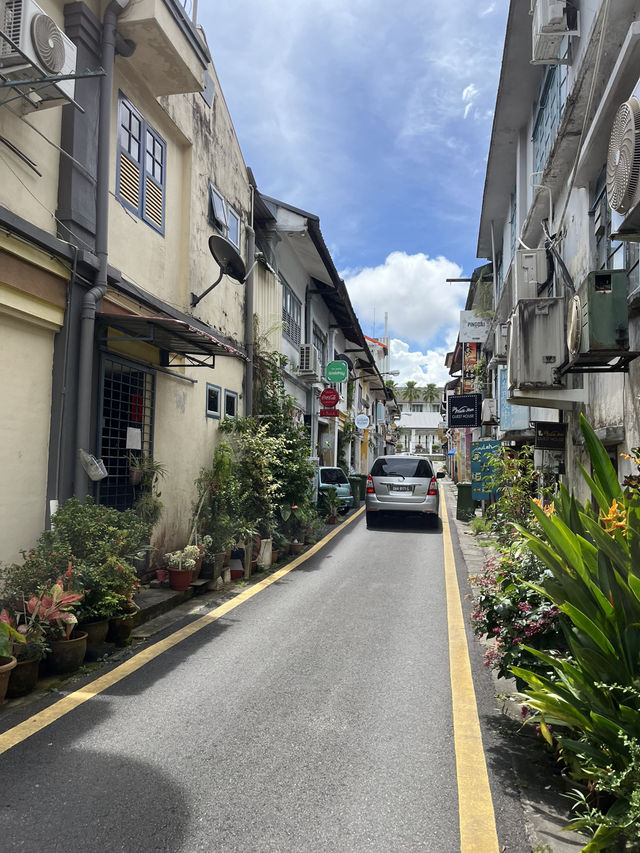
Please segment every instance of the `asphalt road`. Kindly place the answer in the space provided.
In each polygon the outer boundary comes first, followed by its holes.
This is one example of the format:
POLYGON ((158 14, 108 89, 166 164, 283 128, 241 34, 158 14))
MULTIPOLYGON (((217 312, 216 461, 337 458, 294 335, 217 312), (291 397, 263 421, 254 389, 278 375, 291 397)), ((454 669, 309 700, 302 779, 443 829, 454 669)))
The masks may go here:
MULTIPOLYGON (((408 851, 447 853, 460 850, 456 758, 454 750, 442 534, 411 523, 368 531, 360 517, 308 561, 226 615, 149 661, 146 665, 0 755, 0 850, 28 853, 62 851, 252 851, 408 851)), ((488 731, 491 778, 501 849, 517 853, 527 851, 518 799, 509 794, 509 761, 503 761, 495 732, 488 731)), ((493 696, 485 674, 480 671, 479 708, 481 720, 491 719, 493 696)), ((0 729, 16 722, 15 716, 0 719, 0 729)), ((41 711, 32 705, 22 718, 41 711)), ((54 708, 59 696, 43 704, 54 708)))

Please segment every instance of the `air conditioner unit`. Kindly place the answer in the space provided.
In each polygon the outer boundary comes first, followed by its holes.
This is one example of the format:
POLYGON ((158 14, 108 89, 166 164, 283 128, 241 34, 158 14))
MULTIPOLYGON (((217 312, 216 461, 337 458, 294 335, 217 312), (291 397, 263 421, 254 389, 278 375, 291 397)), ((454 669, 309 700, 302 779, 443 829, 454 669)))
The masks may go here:
POLYGON ((508 324, 499 324, 494 331, 494 346, 493 353, 495 358, 500 359, 506 358, 507 350, 507 344, 508 324))
POLYGON ((557 371, 565 360, 565 335, 564 331, 565 311, 565 302, 563 298, 541 298, 519 301, 510 319, 507 361, 507 381, 510 390, 519 389, 530 389, 558 388, 562 385, 557 377, 557 371))
POLYGON ((622 354, 629 355, 629 339, 627 293, 627 274, 625 270, 600 270, 589 273, 576 294, 570 299, 567 320, 567 345, 569 352, 569 360, 572 365, 581 365, 587 373, 589 366, 596 368, 609 366, 611 361, 622 354))
POLYGON ((321 372, 321 368, 319 356, 317 348, 311 344, 301 344, 299 349, 300 361, 298 371, 298 375, 314 381, 319 381, 321 372))
POLYGON ((628 99, 620 105, 612 125, 609 142, 606 175, 607 199, 612 212, 612 239, 640 241, 640 80, 628 99))
MULTIPOLYGON (((4 34, 8 36, 12 43, 0 39, 0 75, 7 80, 32 80, 41 76, 49 77, 76 73, 76 46, 44 11, 32 0, 0 0, 0 26, 4 34)), ((48 84, 29 86, 44 103, 49 100, 74 99, 75 79, 48 84)))
POLYGON ((540 296, 540 290, 547 284, 551 282, 553 274, 553 267, 549 264, 547 251, 544 247, 534 249, 517 249, 514 261, 514 303, 522 299, 534 299, 540 296))
POLYGON ((532 37, 532 64, 566 64, 569 60, 560 56, 564 39, 568 36, 579 36, 579 14, 574 4, 565 0, 532 0, 531 12, 533 16, 532 37))
POLYGON ((491 398, 482 399, 481 414, 481 424, 497 424, 496 404, 496 400, 491 398))

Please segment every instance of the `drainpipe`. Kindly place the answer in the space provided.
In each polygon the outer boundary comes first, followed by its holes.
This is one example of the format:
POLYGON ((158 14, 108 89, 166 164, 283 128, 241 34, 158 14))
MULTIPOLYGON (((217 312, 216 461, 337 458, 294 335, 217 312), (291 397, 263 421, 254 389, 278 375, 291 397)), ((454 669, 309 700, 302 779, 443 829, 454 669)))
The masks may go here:
POLYGON ((247 261, 250 265, 245 285, 245 343, 248 359, 246 366, 245 397, 245 417, 253 416, 254 371, 254 290, 255 246, 255 232, 253 227, 247 225, 247 261))
MULTIPOLYGON (((116 42, 116 31, 117 17, 129 6, 130 0, 111 0, 104 13, 102 33, 102 67, 105 73, 100 79, 100 91, 96 194, 96 229, 95 248, 99 263, 94 286, 84 294, 80 314, 80 322, 77 417, 76 422, 76 448, 91 449, 91 428, 93 361, 96 306, 103 298, 107 290, 110 141, 111 109, 116 42)), ((74 494, 82 501, 88 493, 88 479, 77 453, 74 474, 74 494)))

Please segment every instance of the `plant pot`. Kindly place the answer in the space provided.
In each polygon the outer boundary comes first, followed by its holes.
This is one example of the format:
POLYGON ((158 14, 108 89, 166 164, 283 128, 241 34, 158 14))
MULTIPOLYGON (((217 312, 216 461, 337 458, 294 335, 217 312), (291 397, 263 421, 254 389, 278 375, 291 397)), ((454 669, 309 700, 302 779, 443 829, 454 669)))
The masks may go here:
POLYGON ((273 549, 272 547, 272 565, 276 563, 278 561, 280 553, 278 549, 273 549))
POLYGON ((143 471, 137 468, 130 468, 129 473, 129 480, 130 484, 135 486, 139 485, 142 481, 143 471))
POLYGON ((109 618, 105 618, 79 623, 78 630, 82 631, 87 633, 87 645, 90 646, 100 645, 104 643, 106 638, 109 627, 109 618))
POLYGON ((0 704, 4 701, 5 696, 7 692, 8 685, 11 672, 16 666, 17 662, 15 657, 11 656, 7 657, 0 657, 0 704))
POLYGON ((109 626, 107 636, 107 640, 118 646, 124 646, 129 638, 136 623, 137 612, 113 617, 109 621, 109 626))
POLYGON ((293 542, 291 543, 290 544, 290 549, 292 554, 298 554, 302 551, 303 545, 303 543, 299 542, 293 542))
POLYGON ((46 659, 48 672, 55 674, 64 674, 72 672, 78 669, 84 660, 87 646, 87 632, 76 630, 71 635, 69 639, 52 641, 50 644, 51 649, 46 659))
POLYGON ((185 591, 189 586, 193 578, 193 572, 190 570, 168 568, 169 578, 169 585, 172 590, 177 591, 185 591))
POLYGON ((26 695, 34 689, 38 681, 39 671, 40 656, 36 655, 31 658, 17 660, 16 666, 10 671, 6 693, 7 698, 15 698, 26 695))
POLYGON ((156 569, 156 575, 157 581, 161 583, 165 583, 168 579, 168 571, 165 569, 156 569))

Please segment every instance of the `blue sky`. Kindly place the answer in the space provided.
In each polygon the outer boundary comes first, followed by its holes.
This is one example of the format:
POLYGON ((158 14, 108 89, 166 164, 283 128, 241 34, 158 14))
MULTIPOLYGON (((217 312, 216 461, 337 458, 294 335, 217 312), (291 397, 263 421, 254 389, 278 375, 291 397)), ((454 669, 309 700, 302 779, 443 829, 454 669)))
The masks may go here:
POLYGON ((405 0, 392 4, 378 0, 237 0, 232 4, 200 2, 199 14, 245 159, 263 192, 318 215, 324 239, 344 279, 365 335, 383 335, 385 312, 388 316, 392 368, 402 371, 396 381, 443 382, 448 378, 442 359, 454 343, 467 286, 444 283, 447 277, 468 277, 480 262, 475 256, 486 160, 509 0, 405 0))

